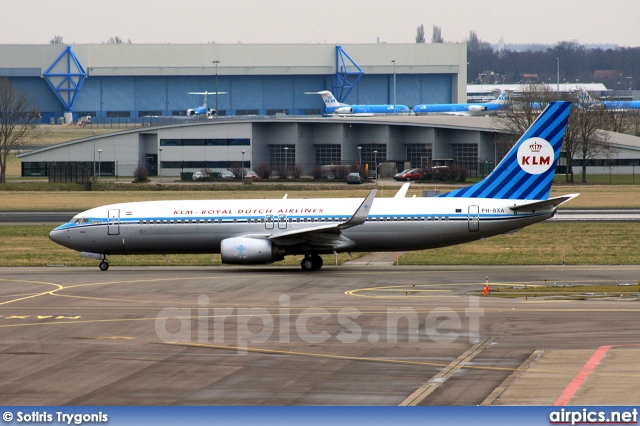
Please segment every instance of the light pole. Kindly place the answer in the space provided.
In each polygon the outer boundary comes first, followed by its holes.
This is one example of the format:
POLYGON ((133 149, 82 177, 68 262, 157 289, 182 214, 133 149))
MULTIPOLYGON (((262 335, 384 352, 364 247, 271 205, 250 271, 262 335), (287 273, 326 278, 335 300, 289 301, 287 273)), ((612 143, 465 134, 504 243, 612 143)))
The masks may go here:
POLYGON ((101 166, 101 154, 103 150, 99 148, 97 151, 98 153, 98 181, 100 180, 100 176, 101 172, 100 168, 101 166))
POLYGON ((215 115, 216 119, 218 116, 218 64, 221 62, 218 60, 213 60, 212 63, 215 64, 215 92, 216 90, 215 99, 215 106, 216 110, 215 115))
POLYGON ((361 168, 361 155, 362 147, 360 146, 358 146, 359 159, 359 165, 361 168))
POLYGON ((284 147, 285 157, 285 168, 284 172, 285 176, 284 175, 285 180, 287 178, 288 170, 288 147, 286 146, 284 147))
POLYGON ((241 167, 242 181, 243 186, 244 184, 244 156, 246 151, 244 150, 241 151, 242 155, 242 163, 241 167))
POLYGON ((375 182, 377 186, 378 176, 378 172, 377 155, 377 150, 374 150, 373 153, 374 153, 375 171, 375 182))
POLYGON ((395 116, 396 112, 396 63, 395 59, 391 61, 393 64, 393 90, 394 106, 393 113, 395 116))
POLYGON ((159 162, 160 178, 162 184, 163 179, 162 172, 162 156, 161 158, 163 148, 161 146, 159 149, 159 162))
POLYGON ((92 175, 94 182, 95 180, 95 174, 96 170, 95 157, 96 148, 95 147, 96 131, 94 129, 93 134, 93 160, 92 175))
POLYGON ((560 71, 559 64, 559 58, 556 58, 557 64, 557 86, 556 91, 557 89, 557 96, 559 100, 560 93, 559 89, 560 79, 560 74, 559 69, 560 71))

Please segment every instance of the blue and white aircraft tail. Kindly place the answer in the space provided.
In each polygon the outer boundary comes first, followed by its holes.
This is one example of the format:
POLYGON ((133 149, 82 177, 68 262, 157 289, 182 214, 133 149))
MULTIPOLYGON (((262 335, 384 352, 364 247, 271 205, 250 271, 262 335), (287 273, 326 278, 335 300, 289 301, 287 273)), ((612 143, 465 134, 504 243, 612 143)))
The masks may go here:
POLYGON ((324 199, 320 198, 297 199, 283 198, 243 200, 191 200, 128 202, 98 207, 82 212, 50 233, 51 241, 80 252, 82 256, 98 260, 102 271, 109 269, 107 256, 125 254, 219 253, 223 263, 244 265, 273 263, 291 255, 303 255, 300 265, 304 271, 318 270, 323 266, 323 255, 345 252, 399 251, 420 250, 455 245, 515 231, 553 217, 559 205, 578 195, 572 194, 548 199, 549 192, 571 106, 571 102, 555 102, 550 104, 492 173, 480 183, 433 198, 421 197, 406 198, 406 185, 392 198, 376 198, 376 188, 363 198, 324 199))
POLYGON ((196 108, 188 109, 186 113, 187 116, 200 115, 205 114, 211 116, 216 114, 216 110, 213 108, 207 108, 207 99, 208 95, 225 94, 228 92, 213 92, 206 91, 202 92, 188 92, 188 94, 204 95, 204 102, 202 106, 196 108))
MULTIPOLYGON (((371 116, 379 114, 394 114, 394 105, 388 105, 384 104, 378 105, 352 105, 338 102, 334 95, 326 89, 325 91, 315 92, 305 92, 305 94, 317 94, 321 96, 325 105, 326 114, 334 115, 357 116, 371 116)), ((399 104, 395 104, 395 114, 409 114, 410 110, 408 106, 399 104)))
POLYGON ((495 100, 484 103, 441 104, 423 104, 414 106, 412 110, 414 114, 435 114, 458 115, 470 115, 481 116, 495 114, 501 109, 507 107, 510 99, 511 91, 503 90, 496 90, 497 96, 495 100))
POLYGON ((571 107, 571 102, 552 102, 522 136, 488 177, 477 184, 441 195, 441 197, 455 197, 524 200, 547 200, 549 195, 558 158, 559 157, 571 107))

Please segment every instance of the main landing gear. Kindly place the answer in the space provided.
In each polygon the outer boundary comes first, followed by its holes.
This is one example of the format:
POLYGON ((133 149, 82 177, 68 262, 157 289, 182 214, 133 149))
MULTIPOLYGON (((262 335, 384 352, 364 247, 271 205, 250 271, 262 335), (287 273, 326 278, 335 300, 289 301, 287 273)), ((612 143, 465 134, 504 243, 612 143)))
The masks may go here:
POLYGON ((319 269, 323 266, 323 258, 316 254, 312 254, 310 255, 305 255, 304 259, 301 262, 301 268, 305 271, 311 271, 319 269))
POLYGON ((99 265, 99 269, 102 271, 104 271, 108 270, 109 266, 109 264, 107 260, 105 259, 101 261, 99 265))

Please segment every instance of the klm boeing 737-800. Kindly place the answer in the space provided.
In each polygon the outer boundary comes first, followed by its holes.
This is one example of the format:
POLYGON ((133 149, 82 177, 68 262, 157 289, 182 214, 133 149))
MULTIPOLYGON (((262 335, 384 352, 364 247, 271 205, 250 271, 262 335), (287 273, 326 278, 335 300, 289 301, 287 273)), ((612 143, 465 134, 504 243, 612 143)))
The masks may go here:
POLYGON ((224 264, 267 264, 281 260, 288 255, 304 255, 301 265, 303 270, 315 270, 323 267, 320 255, 340 252, 417 250, 448 246, 515 231, 523 227, 551 218, 560 204, 574 198, 577 194, 548 198, 571 106, 571 102, 554 102, 549 105, 488 177, 476 184, 432 198, 405 198, 406 188, 401 189, 395 198, 375 198, 375 188, 365 198, 331 199, 277 199, 186 201, 156 201, 115 204, 94 208, 78 214, 68 223, 58 227, 50 233, 50 238, 57 243, 80 252, 82 256, 100 260, 100 270, 108 270, 107 255, 123 254, 220 253, 224 264))

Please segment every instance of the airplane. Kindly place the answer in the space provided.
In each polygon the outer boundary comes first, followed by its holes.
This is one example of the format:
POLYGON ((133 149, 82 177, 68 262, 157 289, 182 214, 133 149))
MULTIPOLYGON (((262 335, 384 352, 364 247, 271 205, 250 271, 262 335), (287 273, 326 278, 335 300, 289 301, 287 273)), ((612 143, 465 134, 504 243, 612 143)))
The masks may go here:
POLYGON ((439 114, 472 116, 480 116, 496 114, 499 110, 507 107, 510 96, 509 91, 499 90, 497 98, 492 101, 484 103, 441 104, 423 104, 414 106, 412 110, 414 114, 439 114))
POLYGON ((589 94, 584 87, 578 89, 578 98, 581 104, 587 104, 591 108, 601 106, 608 110, 619 112, 620 111, 633 110, 640 109, 640 101, 598 101, 593 99, 589 94))
MULTIPOLYGON (((358 116, 371 116, 379 114, 394 114, 394 105, 387 105, 383 104, 379 105, 351 105, 338 102, 332 93, 327 90, 318 92, 305 92, 305 94, 317 94, 321 96, 324 102, 326 114, 331 115, 358 116)), ((410 114, 409 106, 397 104, 395 107, 395 114, 410 114)))
POLYGON ((188 94, 204 95, 204 102, 202 106, 195 108, 191 109, 187 109, 186 115, 189 116, 197 115, 201 115, 205 114, 209 116, 212 116, 216 114, 216 110, 213 108, 207 108, 207 99, 208 95, 225 94, 228 92, 210 92, 206 91, 204 92, 188 92, 188 94))
POLYGON ((555 214, 557 207, 580 194, 573 194, 548 198, 572 102, 552 102, 523 135, 491 174, 479 183, 434 197, 405 197, 408 183, 392 198, 376 198, 376 189, 371 190, 365 198, 315 199, 281 199, 162 201, 130 202, 97 207, 80 213, 50 232, 50 240, 79 252, 81 256, 100 260, 99 269, 105 271, 110 267, 106 256, 120 254, 161 254, 220 253, 223 264, 271 264, 289 255, 302 255, 301 268, 305 271, 319 270, 323 265, 321 254, 361 251, 399 251, 420 250, 454 245, 516 231, 526 226, 549 219, 555 214))

